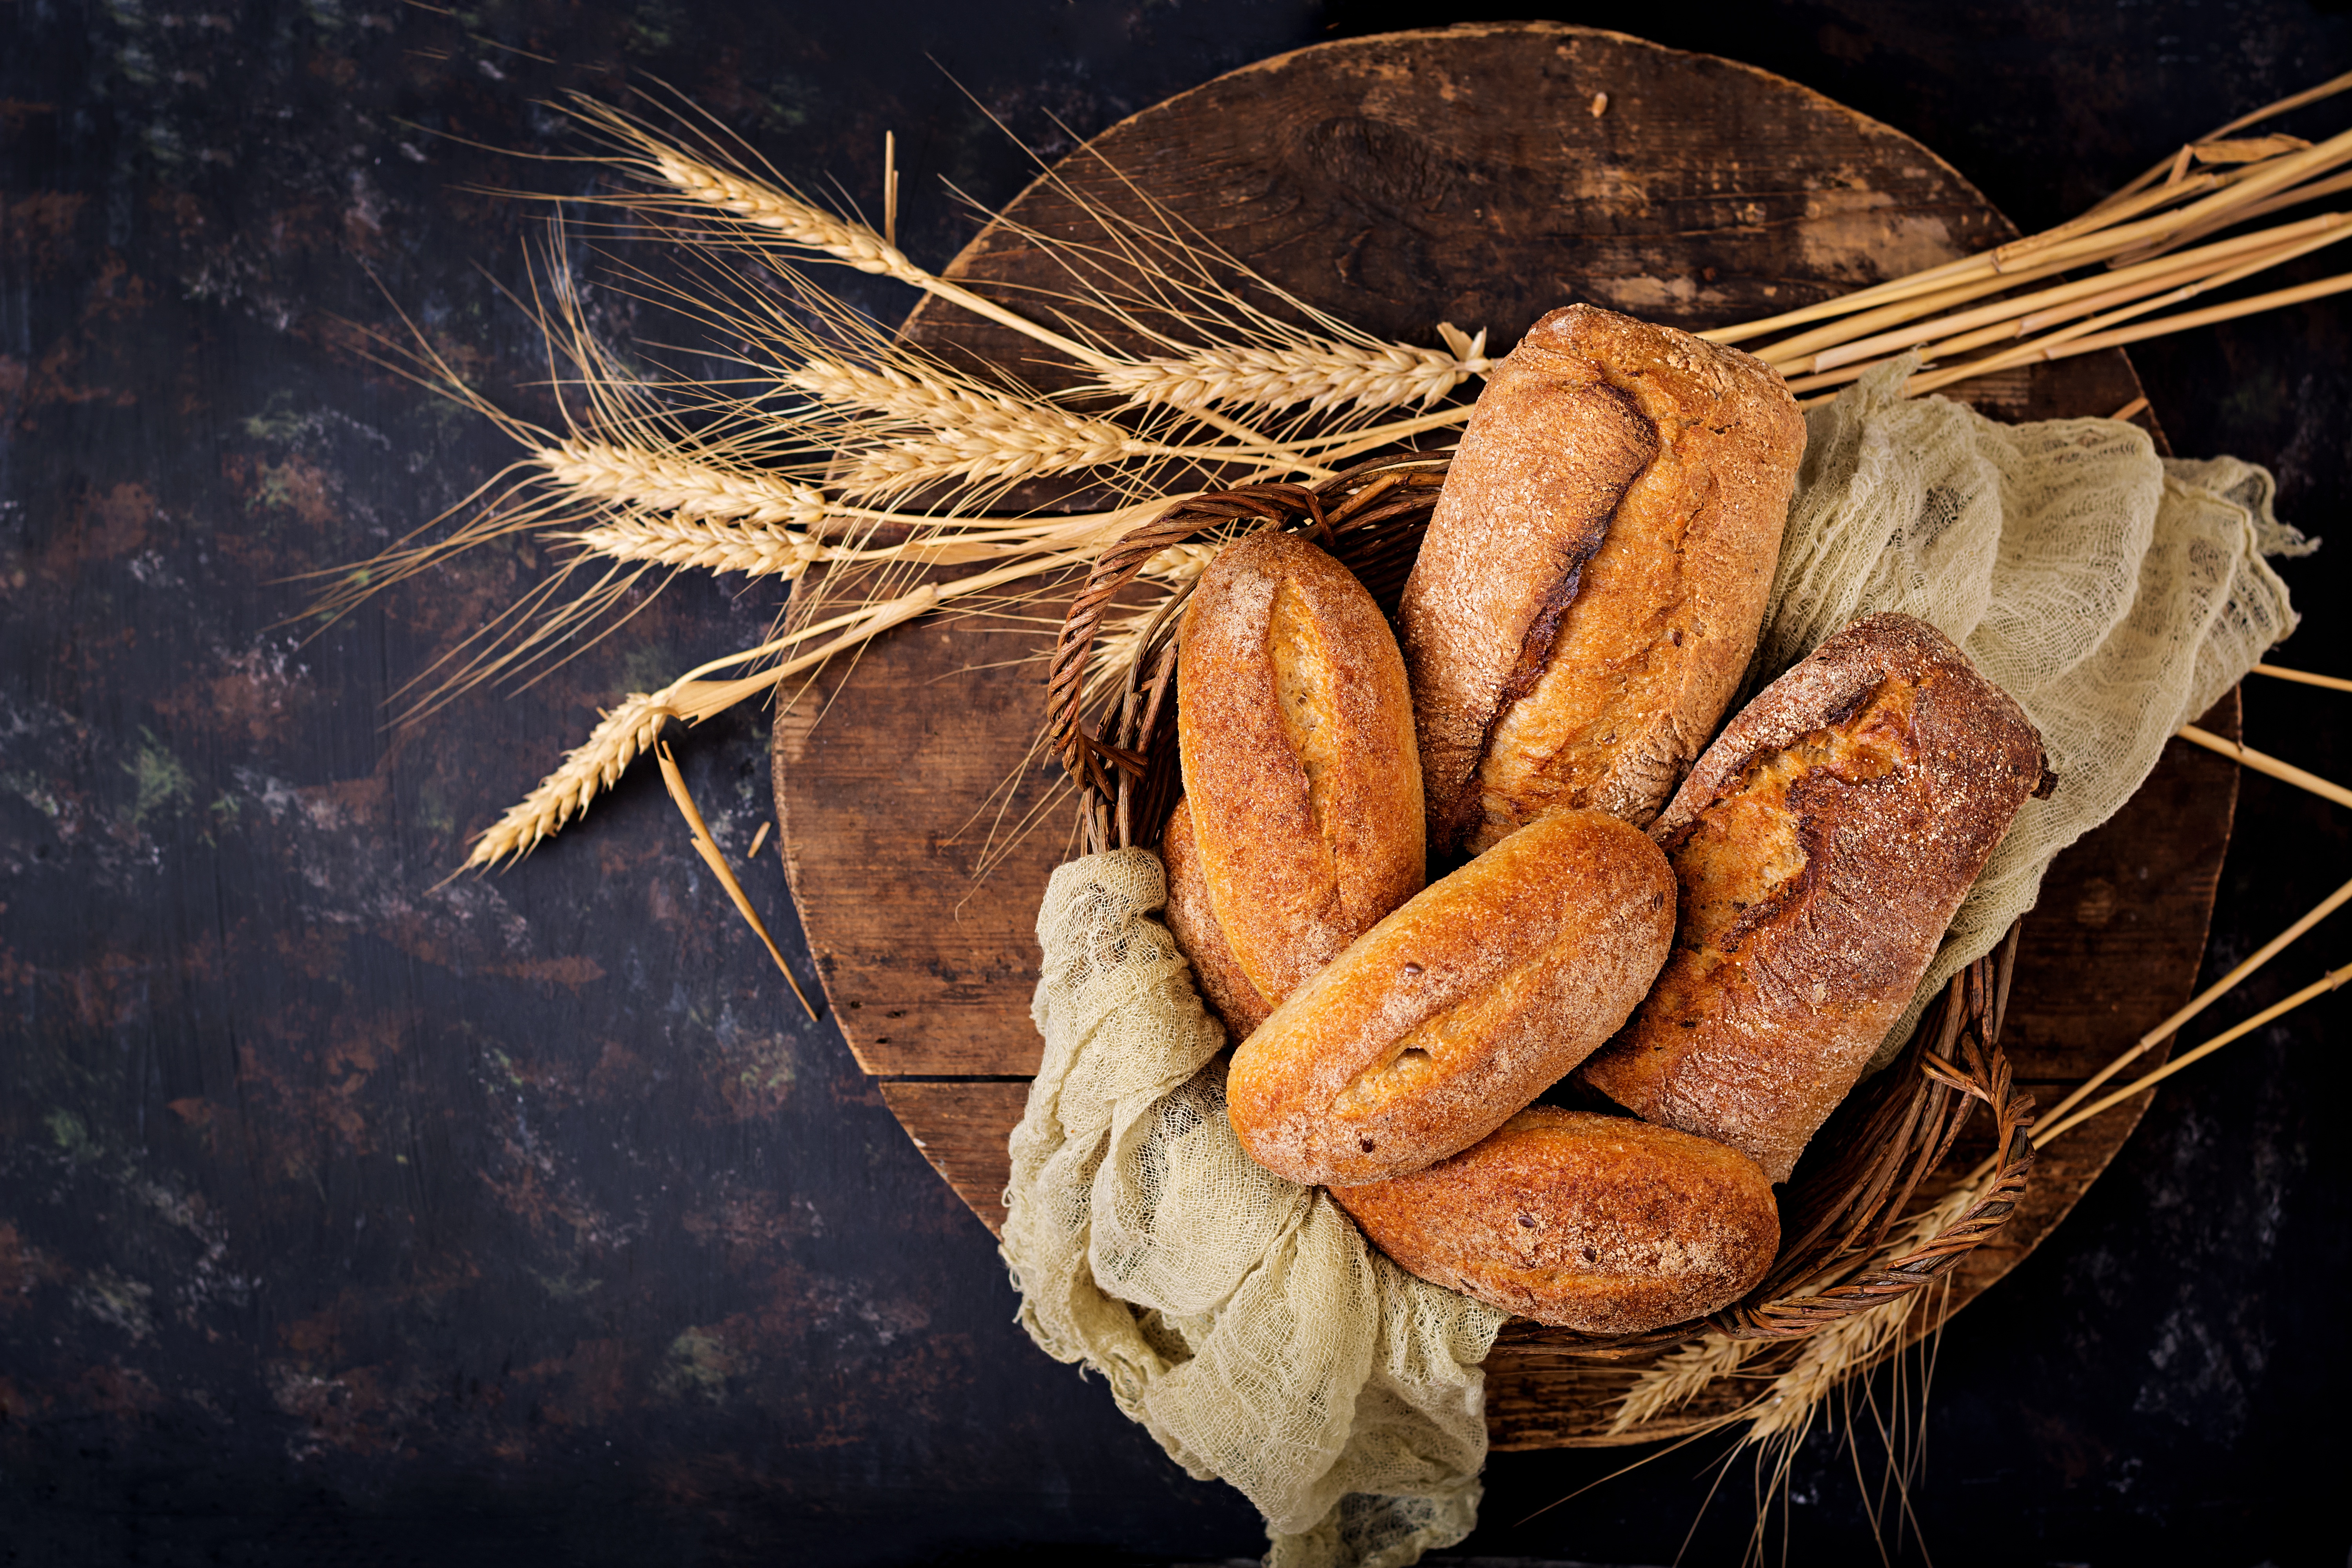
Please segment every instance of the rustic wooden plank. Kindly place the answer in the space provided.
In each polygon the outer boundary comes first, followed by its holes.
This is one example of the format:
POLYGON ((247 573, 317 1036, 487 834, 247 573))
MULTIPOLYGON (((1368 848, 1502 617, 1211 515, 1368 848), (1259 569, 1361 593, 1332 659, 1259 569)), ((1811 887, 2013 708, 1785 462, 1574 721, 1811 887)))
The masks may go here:
POLYGON ((1041 710, 1042 665, 1017 662, 1045 648, 1033 624, 1004 616, 977 616, 918 623, 866 649, 858 661, 827 673, 776 716, 772 741, 781 840, 809 947, 848 1043, 869 1075, 1032 1075, 1042 1049, 1027 1013, 1037 977, 1034 925, 1037 899, 1053 867, 1070 853, 1071 795, 1059 769, 1029 754, 1041 710))
POLYGON ((1025 1080, 884 1080, 877 1083, 883 1099, 926 1158, 992 1234, 1001 1234, 1004 1216, 1003 1196, 1010 1178, 1009 1137, 1024 1110, 1029 1085, 1025 1080))

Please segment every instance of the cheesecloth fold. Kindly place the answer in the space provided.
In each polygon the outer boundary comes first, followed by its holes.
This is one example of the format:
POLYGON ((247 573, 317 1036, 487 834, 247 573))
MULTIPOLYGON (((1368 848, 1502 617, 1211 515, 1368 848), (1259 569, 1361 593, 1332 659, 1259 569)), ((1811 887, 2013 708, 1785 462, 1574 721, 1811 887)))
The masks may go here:
MULTIPOLYGON (((1155 855, 1128 849, 1070 862, 1054 872, 1038 919, 1043 970, 1032 1010, 1046 1048, 1013 1147, 1003 1251, 1024 1298, 1019 1320, 1047 1353, 1101 1372, 1117 1403, 1193 1476, 1231 1481, 1266 1518, 1272 1568, 1404 1568, 1474 1526, 1486 1446, 1481 1365, 1505 1315, 1406 1274, 1371 1249, 1325 1193, 1283 1182, 1247 1158, 1225 1116, 1221 1027, 1204 1013, 1184 960, 1160 921, 1165 877, 1155 855)), ((2144 431, 2105 418, 2003 426, 1945 398, 1903 398, 1909 359, 1876 370, 1808 416, 1809 441, 1748 689, 1760 686, 1855 617, 1898 609, 1937 624, 2022 704, 2040 729, 2060 783, 2051 800, 2028 803, 1955 920, 1917 994, 1928 998, 2032 905, 2051 858, 2117 810, 2153 767, 2171 731, 2217 700, 2295 622, 2285 587, 2262 558, 2314 547, 2272 515, 2272 477, 2239 460, 2160 461, 2144 431)), ((1882 1057, 1906 1037, 1922 1003, 1916 1000, 1882 1057)))

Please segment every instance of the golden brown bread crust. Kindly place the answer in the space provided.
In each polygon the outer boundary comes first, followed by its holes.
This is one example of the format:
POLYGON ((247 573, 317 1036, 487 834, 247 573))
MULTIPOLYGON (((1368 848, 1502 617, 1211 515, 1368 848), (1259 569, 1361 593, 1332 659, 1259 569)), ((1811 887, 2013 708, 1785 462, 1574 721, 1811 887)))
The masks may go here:
POLYGON ((1333 1196, 1391 1259, 1419 1277, 1542 1323, 1597 1334, 1635 1333, 1705 1316, 1739 1299, 1763 1278, 1780 1247, 1779 1220, 1770 1184, 1753 1162, 1731 1148, 1633 1120, 1534 1105, 1480 1143, 1424 1171, 1395 1180, 1333 1190, 1333 1196))
POLYGON ((1167 921, 1180 949, 1191 963, 1202 996, 1225 1028, 1229 1044, 1246 1038, 1269 1015, 1273 1007, 1241 971, 1215 918, 1202 869, 1188 802, 1181 797, 1162 830, 1160 851, 1168 884, 1167 921))
POLYGON ((1583 1080, 1643 1117, 1742 1149, 1777 1182, 1786 1180, 1811 1136, 1843 1096, 1904 1009, 1960 901, 2044 771, 2040 737, 2021 710, 1930 624, 1906 616, 1879 615, 1849 626, 1764 690, 1724 729, 1652 830, 1671 857, 1682 893, 1675 953, 1626 1031, 1582 1067, 1583 1080))
POLYGON ((1182 775, 1210 900, 1237 965, 1262 994, 1277 1002, 1424 884, 1425 858, 1420 773, 1403 662, 1384 616, 1356 578, 1319 549, 1292 535, 1267 530, 1223 549, 1199 581, 1181 630, 1178 729, 1182 775))
POLYGON ((1265 1167, 1303 1184, 1346 1184, 1401 1176, 1476 1142, 1581 1060, 1622 1025, 1649 985, 1672 945, 1675 883, 1663 854, 1641 831, 1601 812, 1563 812, 1541 819, 1427 889, 1375 926, 1286 1002, 1236 1050, 1226 1087, 1231 1119, 1245 1148, 1265 1167))
POLYGON ((1454 460, 1401 605, 1400 628, 1414 692, 1432 854, 1484 848, 1550 805, 1590 806, 1645 825, 1716 727, 1757 638, 1806 433, 1780 375, 1759 359, 1679 331, 1580 304, 1543 317, 1489 377, 1454 460))

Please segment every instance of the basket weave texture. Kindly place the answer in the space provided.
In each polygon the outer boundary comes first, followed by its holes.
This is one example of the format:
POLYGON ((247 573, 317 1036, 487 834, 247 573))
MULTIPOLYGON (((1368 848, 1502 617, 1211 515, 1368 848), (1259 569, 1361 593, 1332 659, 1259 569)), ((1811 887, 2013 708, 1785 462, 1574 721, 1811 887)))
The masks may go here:
MULTIPOLYGON (((1822 1131, 1781 1197, 1782 1248, 1764 1279, 1744 1298, 1708 1318, 1634 1335, 1602 1337, 1545 1330, 1541 1342, 1564 1352, 1617 1358, 1679 1343, 1710 1329, 1739 1341, 1799 1339, 1930 1286, 2001 1228, 2022 1196, 2033 1160, 2032 1097, 2017 1088, 1999 1041, 2018 943, 2014 928, 1999 948, 1958 972, 1937 995, 1894 1066, 1862 1085, 1822 1131), (1878 1257, 1887 1237, 1980 1103, 1994 1119, 1993 1172, 1976 1198, 1937 1234, 1893 1258, 1878 1257)), ((1264 484, 1202 495, 1176 503, 1105 552, 1066 616, 1047 677, 1047 744, 1078 787, 1080 836, 1085 852, 1153 846, 1181 789, 1175 740, 1177 629, 1191 586, 1181 587, 1154 615, 1124 680, 1087 714, 1087 673, 1102 622, 1155 554, 1205 533, 1229 536, 1270 526, 1304 533, 1349 567, 1392 618, 1444 478, 1445 458, 1408 458, 1365 464, 1317 485, 1264 484)))

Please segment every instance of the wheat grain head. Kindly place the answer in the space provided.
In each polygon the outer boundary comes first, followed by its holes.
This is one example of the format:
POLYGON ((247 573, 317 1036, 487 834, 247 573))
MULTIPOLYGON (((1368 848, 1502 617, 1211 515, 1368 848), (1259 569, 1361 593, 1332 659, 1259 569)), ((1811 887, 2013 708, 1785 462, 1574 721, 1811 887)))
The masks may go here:
POLYGON ((1622 1434, 1685 1405, 1717 1381, 1730 1374, 1769 1342, 1762 1340, 1736 1340, 1712 1331, 1696 1342, 1683 1347, 1643 1372, 1621 1403, 1609 1428, 1611 1435, 1622 1434))
POLYGON ((765 470, 698 459, 676 443, 654 447, 576 435, 554 444, 535 447, 530 455, 551 482, 579 500, 597 505, 651 509, 697 520, 729 520, 761 525, 794 524, 817 527, 833 513, 822 489, 765 470))
POLYGON ((633 759, 649 749, 673 711, 662 694, 633 693, 603 715, 584 743, 565 753, 558 767, 472 843, 461 869, 483 869, 519 859, 584 810, 599 792, 611 789, 633 759))
POLYGON ((1473 340, 1447 324, 1441 328, 1454 346, 1441 351, 1401 343, 1354 343, 1317 337, 1288 343, 1210 347, 1185 355, 1152 357, 1120 363, 1096 373, 1097 384, 1126 399, 1128 407, 1164 405, 1186 410, 1220 405, 1283 409, 1303 404, 1311 415, 1346 405, 1365 415, 1402 406, 1433 407, 1462 383, 1490 369, 1483 331, 1473 340))

